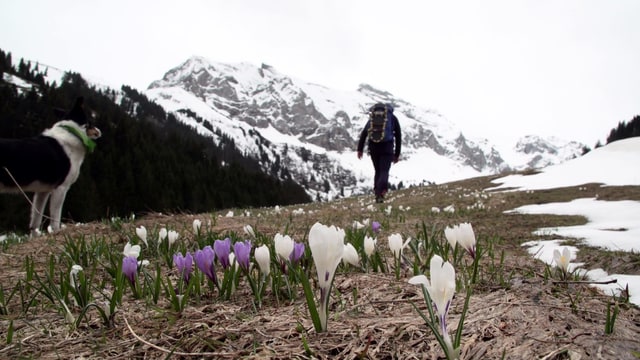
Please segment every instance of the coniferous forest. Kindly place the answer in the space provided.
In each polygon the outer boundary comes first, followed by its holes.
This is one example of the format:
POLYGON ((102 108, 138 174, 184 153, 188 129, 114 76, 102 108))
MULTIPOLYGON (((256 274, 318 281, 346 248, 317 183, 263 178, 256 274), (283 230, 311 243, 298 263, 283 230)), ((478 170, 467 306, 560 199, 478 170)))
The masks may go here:
MULTIPOLYGON (((95 114, 92 123, 102 130, 102 138, 98 139, 96 150, 85 158, 79 178, 69 191, 63 209, 63 221, 87 222, 115 216, 122 217, 149 212, 176 212, 199 213, 223 208, 285 205, 312 201, 302 187, 290 180, 280 180, 261 172, 257 161, 242 155, 230 140, 223 140, 217 145, 210 138, 202 137, 134 89, 124 86, 119 92, 92 87, 77 73, 66 73, 61 84, 45 83, 46 74, 30 63, 22 60, 15 66, 10 54, 0 50, 0 138, 24 138, 37 135, 60 119, 56 115, 55 109, 70 109, 78 96, 84 96, 85 111, 95 114), (30 82, 30 86, 22 88, 3 80, 6 73, 30 82)), ((22 194, 0 194, 0 231, 27 231, 30 205, 22 194)))
POLYGON ((607 139, 607 144, 617 140, 619 140, 627 138, 640 136, 640 115, 634 117, 631 121, 627 122, 620 122, 616 128, 612 129, 607 139))

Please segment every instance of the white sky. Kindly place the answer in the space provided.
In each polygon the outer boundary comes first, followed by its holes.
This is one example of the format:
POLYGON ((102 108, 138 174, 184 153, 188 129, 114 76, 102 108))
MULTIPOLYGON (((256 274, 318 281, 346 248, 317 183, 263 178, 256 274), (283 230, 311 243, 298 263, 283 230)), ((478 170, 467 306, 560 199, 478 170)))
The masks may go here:
POLYGON ((584 142, 591 147, 621 121, 628 121, 640 113, 640 81, 639 0, 570 0, 434 1, 324 0, 152 1, 0 0, 0 48, 13 54, 15 59, 22 57, 104 80, 116 86, 124 83, 142 90, 194 54, 222 62, 268 63, 282 73, 342 90, 355 90, 360 83, 368 83, 420 106, 437 110, 461 127, 467 135, 486 137, 502 146, 525 134, 551 135, 584 142))
MULTIPOLYGON (((579 269, 594 281, 605 281, 616 279, 618 283, 598 286, 608 294, 617 294, 628 285, 632 303, 640 306, 640 275, 610 274, 601 269, 590 269, 580 261, 580 246, 589 246, 618 251, 640 252, 640 201, 623 200, 619 201, 606 201, 585 197, 568 202, 521 206, 508 212, 535 214, 581 215, 588 219, 587 224, 576 226, 539 228, 536 233, 581 239, 580 245, 569 247, 573 259, 578 261, 570 265, 570 270, 579 269)), ((559 165, 547 167, 537 174, 528 176, 507 176, 493 181, 502 185, 498 188, 517 188, 518 191, 548 189, 597 182, 607 185, 633 185, 640 186, 640 167, 631 166, 640 156, 640 136, 613 142, 606 146, 596 149, 582 157, 571 160, 559 165)), ((523 244, 537 258, 554 266, 553 257, 553 250, 558 248, 561 252, 565 245, 562 239, 542 241, 533 241, 523 244)))

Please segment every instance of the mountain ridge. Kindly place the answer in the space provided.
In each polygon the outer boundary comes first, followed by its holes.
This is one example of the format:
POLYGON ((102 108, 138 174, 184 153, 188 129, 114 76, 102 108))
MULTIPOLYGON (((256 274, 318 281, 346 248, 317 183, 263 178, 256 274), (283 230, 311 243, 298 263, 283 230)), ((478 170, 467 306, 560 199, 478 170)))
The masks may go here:
POLYGON ((495 146, 486 139, 477 139, 466 136, 462 130, 437 111, 416 106, 388 92, 362 82, 356 91, 334 90, 322 85, 287 76, 268 64, 257 66, 246 63, 229 64, 214 62, 199 56, 194 56, 168 71, 162 79, 152 82, 146 91, 148 96, 169 111, 183 113, 177 118, 198 128, 208 123, 209 131, 197 130, 215 139, 212 128, 229 133, 244 150, 263 160, 263 170, 269 170, 275 162, 281 161, 289 165, 293 179, 304 185, 315 197, 332 198, 348 189, 354 193, 364 193, 369 190, 373 175, 368 162, 355 162, 355 145, 365 120, 366 109, 375 102, 391 103, 401 123, 403 135, 403 153, 400 164, 392 170, 390 179, 394 184, 407 186, 426 182, 439 182, 455 180, 470 176, 493 174, 511 170, 538 166, 538 158, 543 166, 558 163, 575 156, 539 147, 540 151, 547 151, 546 157, 537 157, 538 153, 523 154, 514 165, 507 163, 495 146), (268 150, 254 144, 261 138, 269 141, 268 150), (191 110, 201 118, 200 124, 194 117, 186 116, 186 110, 191 110), (433 163, 453 169, 433 169, 433 163), (303 164, 310 160, 318 162, 319 166, 303 164), (433 162, 436 157, 445 158, 433 162))

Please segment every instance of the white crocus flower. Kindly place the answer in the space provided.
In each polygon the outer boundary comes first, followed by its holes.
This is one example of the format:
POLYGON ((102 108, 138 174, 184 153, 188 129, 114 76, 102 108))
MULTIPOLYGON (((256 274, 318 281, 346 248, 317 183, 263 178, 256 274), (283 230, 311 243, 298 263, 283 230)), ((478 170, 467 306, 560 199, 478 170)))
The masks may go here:
POLYGON ((455 249, 455 247, 457 243, 457 233, 455 225, 454 227, 446 227, 444 231, 445 237, 452 249, 455 249))
POLYGON ((229 252, 229 264, 233 266, 234 266, 234 270, 238 270, 239 266, 238 262, 235 259, 235 255, 232 251, 230 254, 229 252))
POLYGON ((173 230, 169 230, 167 234, 168 242, 169 246, 173 245, 177 240, 179 237, 179 233, 173 230))
POLYGON ((554 261, 556 264, 562 271, 567 272, 569 267, 569 265, 571 258, 571 253, 568 247, 564 247, 562 253, 557 249, 554 249, 553 256, 554 261))
POLYGON ((344 243, 345 231, 334 226, 326 226, 316 222, 311 228, 309 234, 309 245, 317 272, 318 280, 318 285, 320 288, 320 309, 319 314, 322 331, 326 331, 327 327, 328 308, 329 296, 336 269, 342 258, 344 251, 344 243))
POLYGON ((474 232, 471 224, 467 223, 463 223, 452 227, 448 227, 444 229, 445 236, 452 248, 455 248, 456 244, 460 244, 473 258, 475 258, 476 252, 476 240, 474 232))
POLYGON ((163 228, 160 229, 158 238, 158 242, 157 245, 159 249, 160 245, 164 240, 167 237, 168 233, 167 229, 163 227, 163 228))
POLYGON ((149 260, 145 259, 143 260, 138 261, 138 268, 140 268, 148 266, 150 264, 149 260))
POLYGON ((255 233, 251 225, 245 225, 243 228, 244 232, 246 235, 251 237, 254 238, 256 237, 255 233))
POLYGON ((131 256, 136 258, 137 259, 140 253, 141 249, 140 245, 131 245, 131 243, 127 242, 124 249, 123 254, 126 258, 131 256))
POLYGON ((370 257, 373 253, 375 251, 375 247, 377 242, 377 240, 371 237, 367 236, 365 236, 364 241, 364 250, 366 255, 370 257))
POLYGON ((446 324, 446 317, 449 307, 454 295, 456 287, 455 278, 455 271, 452 265, 448 262, 444 262, 440 256, 434 255, 430 262, 430 269, 431 281, 424 275, 415 276, 408 280, 410 284, 421 285, 425 287, 436 308, 439 320, 441 332, 447 346, 449 354, 453 355, 455 354, 450 337, 448 334, 446 324))
POLYGON ((142 226, 136 228, 136 235, 144 242, 145 246, 149 247, 148 246, 147 237, 147 230, 144 226, 140 225, 142 226))
POLYGON ((270 271, 270 253, 269 249, 266 244, 256 248, 254 255, 259 267, 261 271, 265 276, 269 275, 270 271))
POLYGON ((457 240, 460 245, 468 251, 473 258, 475 258, 476 252, 476 240, 474 232, 472 227, 470 223, 463 223, 458 225, 459 231, 457 240))
POLYGON ((342 260, 344 264, 350 264, 354 266, 359 266, 359 260, 360 262, 359 256, 356 249, 355 248, 351 243, 346 243, 344 246, 344 250, 342 260))
POLYGON ((289 260, 290 255, 294 248, 294 240, 290 236, 277 233, 274 237, 275 252, 279 258, 283 261, 289 260))
POLYGON ((357 230, 364 228, 365 225, 356 220, 354 220, 352 227, 353 228, 357 230))
POLYGON ((75 288, 76 286, 76 281, 75 279, 77 275, 80 271, 83 271, 83 268, 79 265, 75 264, 71 267, 70 276, 70 283, 71 287, 75 288))
POLYGON ((192 223, 193 230, 195 234, 198 234, 200 231, 202 224, 201 220, 197 219, 194 219, 193 224, 192 223))
POLYGON ((398 258, 402 255, 402 251, 408 244, 411 240, 411 238, 408 239, 403 243, 401 234, 396 233, 388 236, 389 248, 393 254, 394 258, 398 258))

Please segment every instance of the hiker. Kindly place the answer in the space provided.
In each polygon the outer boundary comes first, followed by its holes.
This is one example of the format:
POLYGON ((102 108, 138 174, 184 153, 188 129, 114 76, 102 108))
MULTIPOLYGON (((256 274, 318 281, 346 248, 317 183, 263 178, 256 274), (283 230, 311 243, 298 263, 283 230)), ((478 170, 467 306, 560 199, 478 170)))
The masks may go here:
POLYGON ((369 118, 365 126, 360 135, 357 150, 358 159, 362 158, 365 141, 368 137, 368 151, 371 157, 375 172, 374 179, 374 189, 375 199, 377 203, 382 203, 385 195, 388 190, 388 179, 391 163, 398 163, 401 150, 401 129, 397 118, 393 113, 393 107, 389 104, 376 103, 369 110, 369 118))

